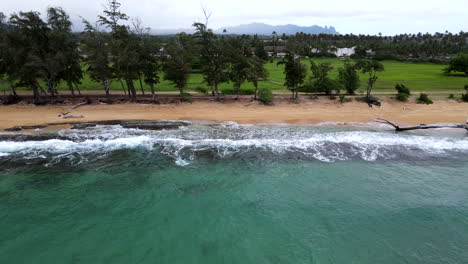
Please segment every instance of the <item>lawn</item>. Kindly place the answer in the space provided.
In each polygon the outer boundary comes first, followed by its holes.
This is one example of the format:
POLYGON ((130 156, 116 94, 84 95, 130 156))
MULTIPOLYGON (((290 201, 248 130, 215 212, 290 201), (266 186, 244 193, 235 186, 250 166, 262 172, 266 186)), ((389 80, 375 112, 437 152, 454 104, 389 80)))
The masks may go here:
MULTIPOLYGON (((392 61, 384 61, 385 71, 378 74, 378 80, 375 86, 375 92, 393 92, 396 83, 401 82, 405 84, 413 91, 463 91, 463 86, 468 83, 468 78, 461 76, 447 76, 443 74, 444 65, 407 63, 392 61)), ((276 61, 265 64, 270 76, 267 81, 263 81, 259 84, 259 88, 265 87, 274 90, 284 90, 285 88, 282 84, 284 80, 283 66, 277 66, 276 61)), ((203 75, 194 73, 190 76, 186 90, 193 90, 198 87, 207 87, 203 80, 203 75)), ((79 88, 83 91, 102 90, 101 84, 94 82, 86 74, 79 88)), ((338 70, 344 63, 343 59, 333 58, 331 59, 313 59, 318 63, 324 62, 331 63, 334 68, 330 75, 333 78, 337 78, 338 70)), ((173 85, 168 81, 161 80, 161 83, 156 86, 157 91, 176 91, 173 85)), ((122 91, 123 89, 121 85, 118 81, 114 81, 111 85, 111 89, 115 91, 122 91)), ((362 92, 365 88, 366 75, 361 74, 361 86, 359 90, 362 92)), ((232 84, 228 83, 224 83, 220 86, 220 90, 232 88, 232 84)), ((245 83, 241 89, 253 89, 253 85, 249 83, 245 83)), ((310 63, 309 59, 304 59, 303 63, 307 65, 308 71, 308 77, 310 74, 309 67, 310 63)), ((61 84, 58 90, 68 90, 65 84, 61 84)), ((135 82, 136 89, 140 90, 139 82, 135 82)), ((149 87, 144 84, 145 91, 149 91, 149 87)), ((27 90, 27 88, 21 88, 18 90, 27 90)))

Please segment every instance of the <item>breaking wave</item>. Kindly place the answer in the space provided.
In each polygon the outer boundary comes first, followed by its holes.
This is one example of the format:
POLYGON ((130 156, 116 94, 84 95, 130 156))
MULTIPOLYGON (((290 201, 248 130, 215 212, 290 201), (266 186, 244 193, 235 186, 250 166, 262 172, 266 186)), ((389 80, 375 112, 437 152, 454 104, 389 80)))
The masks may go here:
POLYGON ((38 141, 0 141, 0 161, 47 160, 47 164, 53 164, 64 160, 81 163, 103 158, 114 152, 124 150, 137 151, 171 158, 177 165, 185 166, 201 158, 221 159, 225 158, 292 159, 306 159, 330 162, 349 160, 362 160, 367 161, 401 159, 422 159, 430 157, 443 157, 455 153, 466 155, 468 151, 468 140, 465 135, 448 137, 438 135, 406 133, 398 133, 378 127, 358 127, 292 126, 278 126, 266 125, 262 126, 240 125, 231 122, 222 124, 196 125, 175 130, 147 131, 135 129, 124 129, 119 126, 104 126, 78 131, 62 130, 51 139, 38 141))

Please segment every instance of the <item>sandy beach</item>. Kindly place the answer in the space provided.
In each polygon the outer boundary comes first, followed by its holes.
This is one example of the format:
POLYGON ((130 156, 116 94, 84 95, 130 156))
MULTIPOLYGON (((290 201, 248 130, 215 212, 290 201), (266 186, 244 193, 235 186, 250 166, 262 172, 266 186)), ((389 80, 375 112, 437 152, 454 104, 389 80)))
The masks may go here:
POLYGON ((192 103, 152 105, 144 104, 88 105, 81 107, 74 111, 72 115, 83 115, 85 118, 69 119, 63 119, 58 116, 61 112, 67 111, 71 106, 44 106, 22 105, 0 106, 0 130, 17 126, 34 125, 62 122, 113 120, 197 120, 220 121, 232 121, 244 124, 275 123, 302 124, 313 124, 327 122, 370 122, 378 117, 396 121, 403 124, 440 123, 465 123, 468 118, 468 104, 449 100, 440 100, 431 105, 423 105, 410 102, 400 102, 390 99, 384 99, 381 107, 372 108, 363 103, 353 102, 343 104, 323 98, 313 101, 304 99, 299 105, 285 101, 277 103, 273 106, 266 106, 245 101, 220 103, 209 101, 196 101, 192 103))

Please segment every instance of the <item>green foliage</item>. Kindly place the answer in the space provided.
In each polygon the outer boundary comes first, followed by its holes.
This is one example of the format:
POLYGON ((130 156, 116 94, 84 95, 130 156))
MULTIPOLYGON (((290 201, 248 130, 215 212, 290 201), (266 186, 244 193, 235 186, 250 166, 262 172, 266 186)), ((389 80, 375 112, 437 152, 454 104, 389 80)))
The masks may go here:
POLYGON ((426 105, 433 104, 433 101, 429 98, 427 94, 421 93, 418 99, 417 98, 417 103, 424 104, 428 104, 426 105))
POLYGON ((455 99, 455 98, 454 94, 450 94, 448 98, 451 99, 455 99))
POLYGON ((267 88, 260 88, 258 92, 258 99, 265 104, 269 105, 272 104, 273 100, 274 100, 274 96, 271 90, 267 88))
POLYGON ((330 95, 332 91, 336 88, 334 83, 329 79, 328 74, 334 68, 328 63, 323 63, 317 64, 313 61, 311 61, 311 70, 312 74, 308 81, 308 85, 313 92, 323 92, 327 95, 330 95))
POLYGON ((245 88, 237 90, 238 89, 232 88, 225 88, 221 90, 224 95, 253 95, 255 94, 255 90, 250 88, 245 88))
POLYGON ((396 99, 400 101, 407 101, 410 96, 410 91, 408 87, 401 83, 399 83, 395 85, 395 88, 397 91, 396 99))
POLYGON ((377 76, 377 72, 380 72, 385 70, 383 64, 377 61, 373 60, 363 59, 361 59, 357 61, 355 65, 356 69, 361 70, 361 72, 368 75, 367 95, 365 96, 369 99, 370 99, 372 90, 374 85, 376 82, 378 78, 377 76))
POLYGON ((187 102, 192 102, 192 95, 189 93, 182 93, 180 96, 182 101, 187 102))
POLYGON ((200 46, 200 52, 201 72, 203 75, 206 83, 214 88, 215 92, 216 100, 219 100, 219 84, 229 81, 229 65, 230 59, 228 55, 228 51, 225 48, 227 45, 224 39, 218 39, 217 35, 214 34, 212 30, 208 29, 206 24, 200 23, 194 23, 193 25, 196 29, 195 37, 198 41, 198 45, 200 46))
POLYGON ((444 71, 447 75, 448 74, 452 72, 461 72, 465 74, 465 76, 468 76, 468 54, 462 54, 458 56, 451 59, 450 58, 449 65, 446 69, 445 67, 444 71))
POLYGON ((411 93, 408 87, 406 86, 402 83, 399 83, 395 85, 395 88, 399 94, 400 93, 410 95, 411 93))
POLYGON ((343 95, 340 95, 339 98, 339 100, 341 104, 349 102, 352 102, 353 100, 352 98, 348 98, 343 95))
POLYGON ((356 67, 352 64, 348 62, 345 62, 344 67, 338 69, 338 79, 341 84, 347 92, 348 94, 353 95, 354 95, 360 84, 359 76, 357 72, 356 67))
POLYGON ((199 93, 204 94, 202 95, 207 95, 209 94, 209 90, 207 88, 199 86, 197 86, 194 90, 199 93))
POLYGON ((464 94, 462 94, 461 99, 463 102, 468 102, 468 93, 464 94))
POLYGON ((284 65, 284 72, 286 76, 284 85, 293 93, 293 99, 298 99, 298 92, 297 90, 299 85, 303 84, 306 76, 306 69, 304 65, 299 60, 294 58, 293 54, 288 53, 286 57, 282 60, 277 63, 277 65, 284 65))
POLYGON ((409 99, 410 95, 405 93, 398 93, 395 97, 397 100, 402 101, 407 101, 409 99))
POLYGON ((463 102, 468 102, 468 84, 464 86, 465 94, 462 94, 461 99, 463 102))
POLYGON ((184 93, 184 88, 186 87, 188 78, 191 71, 191 67, 190 58, 192 55, 190 51, 191 37, 183 33, 176 35, 166 47, 166 52, 168 56, 164 64, 164 79, 173 82, 178 89, 181 95, 184 93))

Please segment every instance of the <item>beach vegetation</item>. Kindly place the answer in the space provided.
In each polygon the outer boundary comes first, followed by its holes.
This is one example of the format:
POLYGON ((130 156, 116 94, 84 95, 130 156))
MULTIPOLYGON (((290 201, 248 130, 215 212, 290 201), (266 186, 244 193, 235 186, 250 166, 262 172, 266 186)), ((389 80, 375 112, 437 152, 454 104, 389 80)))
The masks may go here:
POLYGON ((273 104, 274 96, 271 90, 267 88, 261 88, 258 92, 258 100, 262 102, 267 105, 273 104))
POLYGON ((164 79, 173 82, 179 91, 180 96, 183 96, 187 81, 191 72, 191 63, 190 57, 192 56, 191 51, 191 36, 185 34, 185 33, 181 33, 176 35, 166 47, 167 57, 164 62, 164 79))
POLYGON ((372 90, 378 78, 377 73, 385 70, 384 65, 380 62, 374 60, 366 59, 361 59, 356 62, 356 69, 360 70, 363 74, 368 74, 367 90, 366 97, 368 99, 370 99, 372 90))
POLYGON ((411 93, 408 87, 402 83, 397 83, 395 86, 395 88, 397 91, 396 99, 400 101, 407 101, 411 94, 411 93))
POLYGON ((284 65, 285 81, 284 85, 292 92, 292 99, 294 100, 298 98, 298 87, 303 84, 306 76, 306 69, 305 65, 301 63, 300 59, 295 59, 291 53, 288 53, 281 61, 277 62, 277 65, 284 65))
POLYGON ((447 75, 453 72, 459 72, 463 73, 467 78, 468 76, 468 53, 466 54, 462 54, 453 58, 450 59, 448 67, 445 68, 444 71, 447 75))
POLYGON ((433 102, 429 97, 427 94, 423 93, 421 93, 417 100, 417 103, 424 104, 428 104, 426 105, 433 104, 433 102))
POLYGON ((354 95, 360 84, 360 81, 358 73, 356 68, 354 64, 353 64, 348 61, 346 61, 343 67, 338 68, 338 80, 349 95, 354 95))
POLYGON ((224 38, 219 39, 219 38, 212 30, 208 28, 208 23, 210 15, 204 10, 206 21, 205 23, 197 22, 192 25, 196 30, 195 37, 200 48, 200 52, 201 72, 204 78, 204 80, 209 86, 213 87, 216 102, 220 100, 219 84, 229 81, 229 65, 230 59, 225 48, 227 44, 224 38))
POLYGON ((464 102, 468 102, 468 84, 464 86, 465 93, 463 95, 462 93, 461 100, 464 102))

